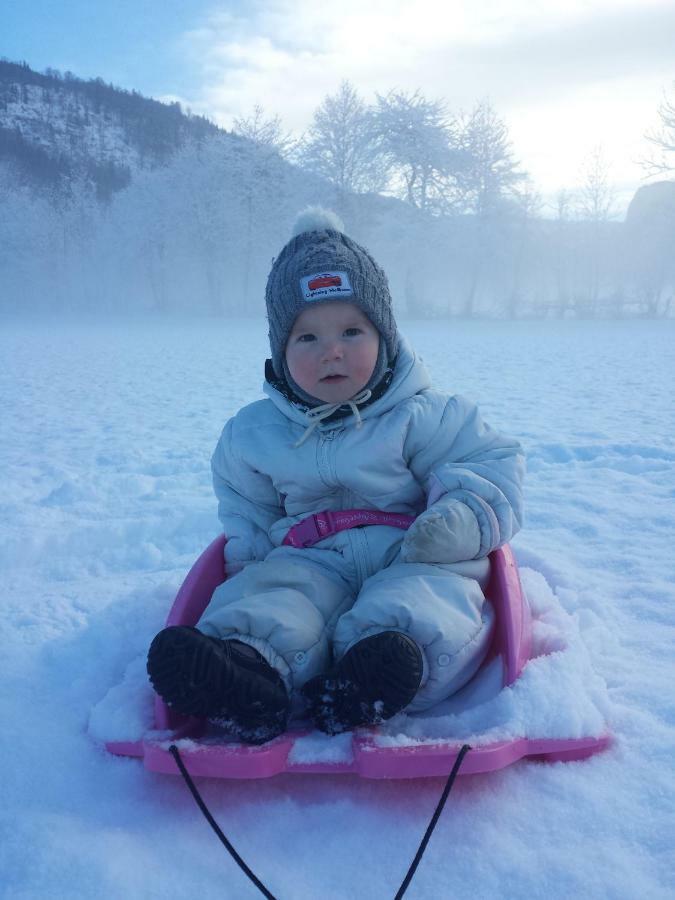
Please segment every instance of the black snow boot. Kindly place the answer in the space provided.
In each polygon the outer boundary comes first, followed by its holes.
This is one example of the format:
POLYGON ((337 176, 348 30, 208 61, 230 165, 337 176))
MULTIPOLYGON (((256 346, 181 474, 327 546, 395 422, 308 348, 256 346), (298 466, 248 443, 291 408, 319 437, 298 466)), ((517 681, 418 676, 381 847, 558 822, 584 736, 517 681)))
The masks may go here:
POLYGON ((154 639, 148 652, 147 669, 153 687, 167 705, 181 714, 205 718, 247 743, 261 744, 281 734, 286 729, 290 704, 288 694, 280 674, 251 646, 236 640, 223 640, 208 636, 193 627, 174 626, 163 629, 154 639))
POLYGON ((423 672, 423 656, 415 641, 400 632, 386 631, 363 639, 351 647, 330 671, 315 677, 304 685, 302 692, 308 703, 308 713, 318 729, 329 734, 337 734, 359 726, 377 724, 392 717, 411 702, 420 686, 423 672))

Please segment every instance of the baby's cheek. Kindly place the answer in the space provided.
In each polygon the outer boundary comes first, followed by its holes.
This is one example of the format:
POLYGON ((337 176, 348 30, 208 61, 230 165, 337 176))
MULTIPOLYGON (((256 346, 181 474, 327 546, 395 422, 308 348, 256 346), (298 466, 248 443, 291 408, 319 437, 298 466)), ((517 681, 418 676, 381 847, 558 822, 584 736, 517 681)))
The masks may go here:
POLYGON ((290 373, 297 384, 302 387, 313 384, 315 379, 315 367, 312 360, 299 355, 290 355, 286 354, 286 363, 290 373))

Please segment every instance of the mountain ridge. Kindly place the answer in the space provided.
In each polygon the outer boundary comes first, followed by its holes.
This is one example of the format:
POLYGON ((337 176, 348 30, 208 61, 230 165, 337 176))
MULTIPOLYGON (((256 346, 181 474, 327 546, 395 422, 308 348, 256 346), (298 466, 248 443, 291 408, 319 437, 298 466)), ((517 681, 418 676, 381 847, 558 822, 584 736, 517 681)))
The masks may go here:
POLYGON ((178 102, 166 103, 107 84, 100 78, 84 80, 71 73, 48 69, 43 73, 35 71, 27 64, 0 59, 0 160, 8 163, 26 184, 48 185, 57 190, 66 190, 70 179, 83 179, 92 183, 101 198, 109 198, 114 192, 127 186, 135 170, 162 165, 188 142, 197 142, 218 135, 235 138, 203 116, 196 116, 184 111, 178 102))

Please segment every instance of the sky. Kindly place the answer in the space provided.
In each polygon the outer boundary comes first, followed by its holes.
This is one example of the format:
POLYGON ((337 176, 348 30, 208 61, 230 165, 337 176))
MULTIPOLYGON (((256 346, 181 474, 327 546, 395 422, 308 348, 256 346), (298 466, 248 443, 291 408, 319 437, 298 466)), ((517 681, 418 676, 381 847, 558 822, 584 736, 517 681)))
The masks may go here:
POLYGON ((499 0, 386 0, 343 0, 338 4, 319 4, 312 0, 260 0, 256 2, 219 2, 212 0, 119 0, 103 3, 87 0, 0 0, 0 55, 12 60, 24 60, 40 71, 50 67, 86 78, 97 77, 159 99, 175 100, 229 129, 235 117, 249 115, 255 103, 280 116, 287 129, 300 134, 310 125, 315 108, 347 78, 368 103, 391 89, 419 90, 430 99, 444 99, 450 112, 468 111, 479 100, 488 98, 509 127, 514 152, 544 198, 551 205, 560 189, 578 190, 592 154, 600 148, 616 191, 617 214, 646 177, 640 162, 650 152, 644 134, 658 125, 658 105, 675 84, 675 0, 511 0, 507 5, 499 0))

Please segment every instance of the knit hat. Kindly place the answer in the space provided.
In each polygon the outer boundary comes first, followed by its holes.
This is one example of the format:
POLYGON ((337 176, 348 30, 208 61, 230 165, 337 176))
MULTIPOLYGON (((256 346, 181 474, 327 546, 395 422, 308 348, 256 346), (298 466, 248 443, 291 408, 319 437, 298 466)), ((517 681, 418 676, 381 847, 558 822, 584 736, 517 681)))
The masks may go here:
POLYGON ((278 377, 285 377, 285 348, 296 318, 309 304, 324 303, 339 300, 354 304, 366 314, 381 336, 380 358, 376 367, 380 369, 395 358, 398 338, 386 275, 366 249, 344 234, 344 225, 334 213, 317 207, 309 207, 299 215, 293 228, 292 237, 274 261, 267 281, 266 300, 273 368, 278 377))

